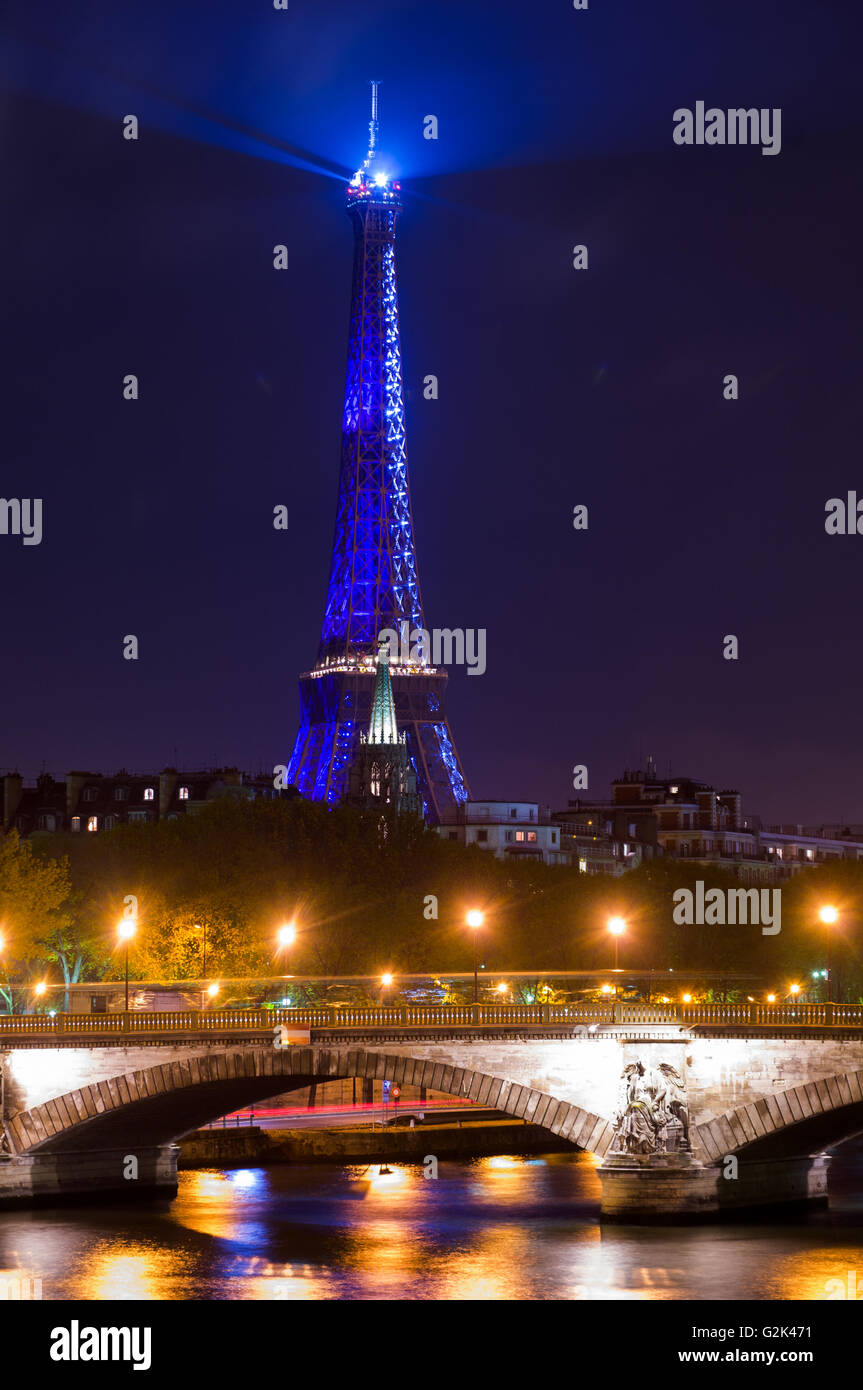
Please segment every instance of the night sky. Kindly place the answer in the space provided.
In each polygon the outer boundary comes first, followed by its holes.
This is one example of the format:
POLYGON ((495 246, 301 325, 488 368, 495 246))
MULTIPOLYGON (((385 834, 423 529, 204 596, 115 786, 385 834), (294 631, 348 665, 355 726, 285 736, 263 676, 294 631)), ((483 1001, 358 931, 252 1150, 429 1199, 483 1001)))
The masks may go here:
POLYGON ((562 0, 435 3, 292 0, 285 14, 263 2, 16 3, 3 58, 4 435, 0 496, 43 498, 44 538, 38 547, 1 534, 0 768, 36 773, 287 763, 299 719, 296 678, 317 656, 335 513, 352 254, 343 178, 365 155, 370 78, 380 79, 382 141, 405 185, 398 253, 409 463, 426 625, 488 629, 485 675, 451 674, 449 721, 474 794, 567 803, 574 763, 588 764, 591 796, 649 752, 664 769, 743 791, 744 807, 771 822, 863 821, 859 734, 863 673, 860 603, 863 536, 826 536, 824 502, 863 486, 860 456, 861 375, 859 22, 854 4, 789 0, 592 0, 584 13, 562 0), (675 146, 672 111, 696 104, 782 108, 782 151, 675 146), (739 375, 741 400, 722 400, 724 374, 739 375), (124 374, 139 375, 140 401, 122 400, 124 374), (572 270, 574 244, 589 245, 590 270, 572 270), (122 637, 139 636, 140 661, 123 661, 122 637), (722 637, 739 636, 740 660, 722 660, 722 637), (290 270, 272 269, 274 244, 288 244, 290 270), (572 530, 575 504, 589 505, 589 531, 572 530), (126 113, 142 122, 137 143, 121 138, 126 113), (273 506, 289 506, 289 531, 273 531, 273 506), (423 400, 425 374, 439 376, 440 400, 423 400), (426 114, 438 115, 440 139, 421 138, 426 114))

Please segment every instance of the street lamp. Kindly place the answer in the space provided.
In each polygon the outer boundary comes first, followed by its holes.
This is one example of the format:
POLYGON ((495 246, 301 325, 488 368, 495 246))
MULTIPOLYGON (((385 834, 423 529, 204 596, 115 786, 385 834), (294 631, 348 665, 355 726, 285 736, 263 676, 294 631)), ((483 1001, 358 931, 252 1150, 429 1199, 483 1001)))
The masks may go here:
MULTIPOLYGON (((834 906, 826 905, 819 910, 818 916, 821 922, 828 926, 836 925, 839 915, 838 911, 834 906)), ((826 991, 827 995, 827 1002, 831 1002, 831 995, 833 984, 832 959, 832 935, 828 933, 828 958, 826 991)))
POLYGON ((207 923, 202 924, 198 923, 194 923, 194 931, 203 933, 202 942, 202 967, 201 972, 202 980, 206 978, 207 948, 207 923))
MULTIPOLYGON (((619 965, 619 938, 626 932, 626 923, 620 916, 615 916, 610 918, 607 924, 608 931, 614 938, 615 953, 614 962, 614 969, 617 973, 619 965)), ((616 978, 615 985, 615 996, 617 996, 618 983, 616 978)))
POLYGON ((776 1001, 776 995, 773 993, 768 993, 766 996, 766 1002, 769 1004, 774 1004, 776 1001))
POLYGON ((125 943, 125 1013, 129 1012, 129 941, 136 933, 136 925, 133 920, 125 918, 118 925, 118 935, 125 943))
POLYGON ((466 925, 473 930, 473 962, 474 984, 473 1000, 474 1004, 478 1004, 478 945, 477 932, 484 924, 484 915, 480 910, 472 909, 466 914, 466 925))
POLYGON ((280 949, 294 944, 296 940, 296 928, 294 923, 286 923, 279 928, 277 932, 277 942, 280 949))
POLYGON ((207 995, 212 1001, 219 993, 220 988, 218 982, 212 982, 207 988, 207 995))
POLYGON ((384 1006, 386 990, 393 984, 394 976, 389 972, 384 972, 381 977, 381 983, 382 987, 381 992, 381 998, 380 1002, 382 1007, 384 1006))

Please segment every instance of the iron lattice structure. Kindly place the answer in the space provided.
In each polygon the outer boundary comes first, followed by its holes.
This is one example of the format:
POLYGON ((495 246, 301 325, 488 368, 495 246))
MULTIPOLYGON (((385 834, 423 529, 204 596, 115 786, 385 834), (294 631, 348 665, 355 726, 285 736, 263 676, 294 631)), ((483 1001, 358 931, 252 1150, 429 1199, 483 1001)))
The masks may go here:
MULTIPOLYGON (((373 85, 369 153, 347 188, 347 210, 354 230, 354 259, 338 501, 328 593, 316 667, 300 677, 301 723, 288 767, 288 778, 305 797, 333 802, 343 799, 349 790, 349 769, 359 752, 360 732, 370 721, 380 632, 390 629, 398 633, 424 628, 409 489, 395 255, 396 222, 401 207, 400 186, 379 169, 377 142, 377 88, 373 85)), ((403 730, 426 818, 434 823, 448 818, 470 795, 445 716, 446 672, 432 667, 422 655, 396 663, 390 672, 398 726, 403 730)))

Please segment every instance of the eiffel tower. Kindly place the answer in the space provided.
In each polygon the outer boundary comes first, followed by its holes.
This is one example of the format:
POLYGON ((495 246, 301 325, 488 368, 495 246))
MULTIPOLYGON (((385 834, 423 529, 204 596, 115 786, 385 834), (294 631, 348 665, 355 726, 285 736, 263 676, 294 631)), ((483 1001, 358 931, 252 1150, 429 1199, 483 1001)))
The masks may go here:
MULTIPOLYGON (((425 629, 415 550, 408 476, 395 257, 396 221, 401 208, 400 186, 382 167, 378 145, 378 83, 373 83, 368 155, 347 186, 347 211, 354 230, 354 259, 339 487, 329 584, 316 666, 299 678, 301 721, 286 776, 305 797, 334 803, 348 795, 350 767, 359 753, 360 731, 370 726, 380 632, 425 629)), ((398 726, 404 733, 426 819, 434 824, 449 818, 470 795, 444 712, 447 671, 430 666, 424 642, 410 642, 411 657, 404 655, 389 668, 398 726)))

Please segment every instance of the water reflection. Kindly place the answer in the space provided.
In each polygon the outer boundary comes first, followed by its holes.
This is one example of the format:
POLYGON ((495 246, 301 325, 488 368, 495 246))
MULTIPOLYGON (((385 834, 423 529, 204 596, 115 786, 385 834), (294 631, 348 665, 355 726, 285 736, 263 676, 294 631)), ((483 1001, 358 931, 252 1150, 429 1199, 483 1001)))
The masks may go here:
POLYGON ((177 1200, 156 1205, 10 1213, 0 1216, 0 1268, 8 1277, 41 1278, 44 1299, 178 1299, 315 1300, 338 1298, 500 1300, 826 1299, 856 1286, 848 1271, 863 1271, 863 1146, 862 1142, 844 1149, 831 1174, 831 1212, 813 1215, 801 1224, 661 1228, 598 1226, 599 1182, 592 1157, 576 1154, 533 1159, 498 1157, 461 1163, 441 1161, 438 1179, 427 1179, 422 1165, 337 1168, 292 1166, 183 1173, 177 1200))

